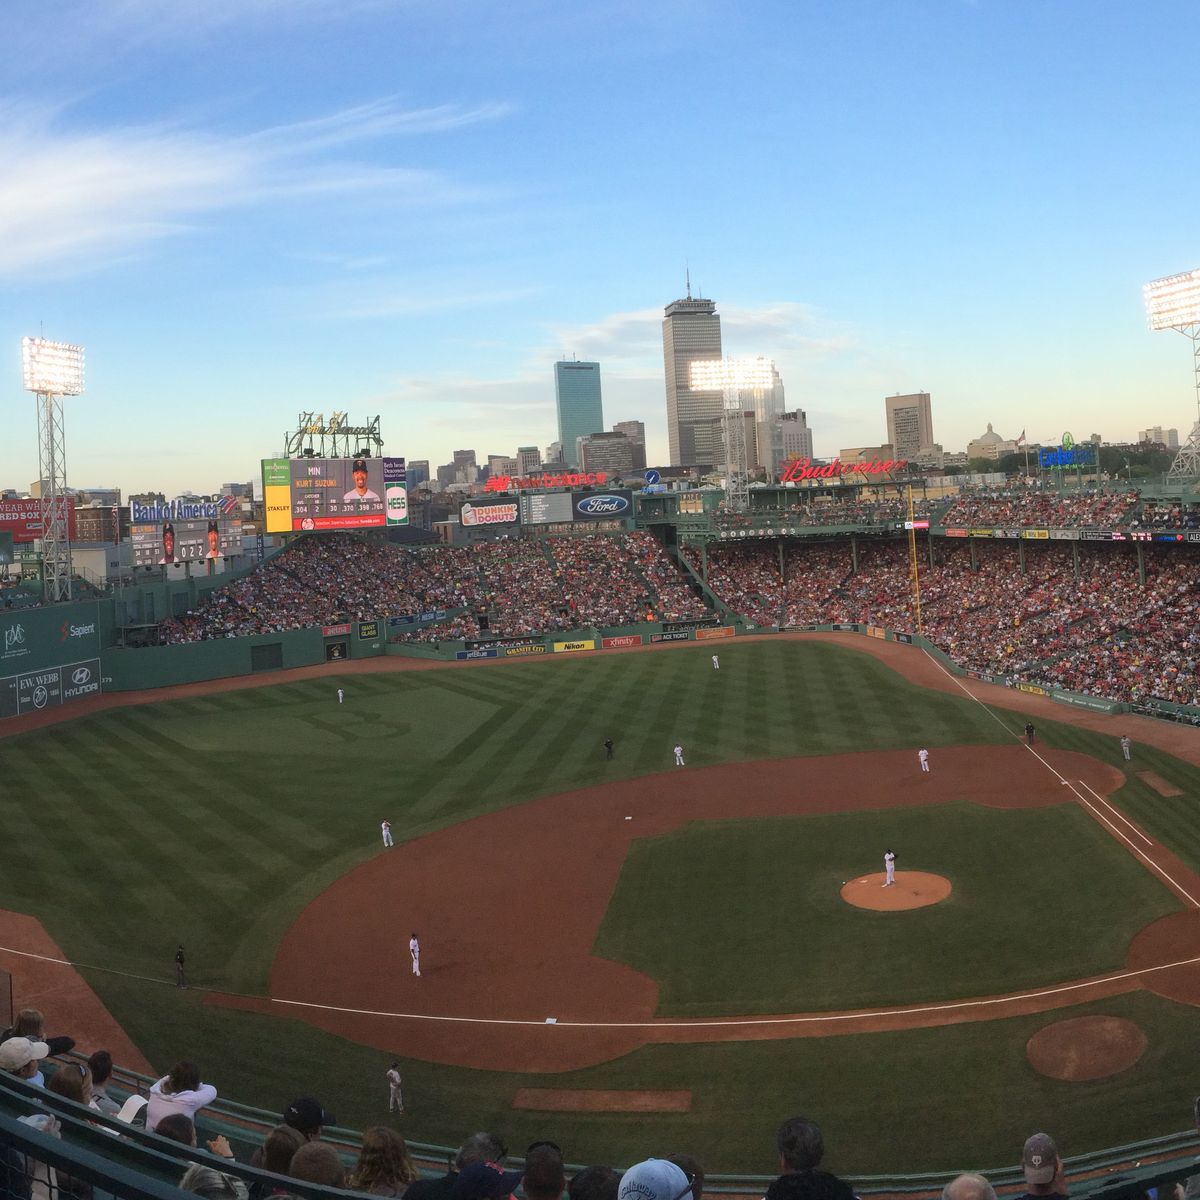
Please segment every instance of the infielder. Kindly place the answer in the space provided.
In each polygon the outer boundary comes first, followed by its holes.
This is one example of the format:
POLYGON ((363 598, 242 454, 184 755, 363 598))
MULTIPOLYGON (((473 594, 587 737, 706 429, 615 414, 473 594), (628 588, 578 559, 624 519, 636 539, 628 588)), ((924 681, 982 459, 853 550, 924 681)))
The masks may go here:
POLYGON ((923 748, 918 751, 918 756, 922 773, 930 773, 929 761, 929 751, 923 748))
POLYGON ((884 857, 885 871, 885 882, 882 886, 886 887, 893 886, 895 881, 895 853, 889 849, 885 853, 884 857))
POLYGON ((1124 759, 1127 761, 1131 761, 1131 753, 1132 743, 1130 738, 1126 734, 1120 738, 1120 744, 1124 759))
POLYGON ((674 747, 674 759, 675 765, 681 767, 686 765, 683 756, 683 748, 681 744, 676 744, 674 747))
POLYGON ((715 670, 720 670, 719 657, 716 653, 711 656, 712 665, 715 670))
POLYGON ((420 947, 415 931, 410 938, 409 945, 410 953, 412 960, 412 971, 415 977, 421 977, 420 964, 420 947))
POLYGON ((385 848, 389 848, 394 845, 392 836, 390 822, 384 819, 381 824, 382 841, 385 848))
POLYGON ((393 1062, 386 1073, 386 1078, 389 1089, 389 1112, 396 1112, 402 1114, 404 1110, 402 1095, 402 1081, 397 1060, 393 1062))
POLYGON ((344 704, 344 690, 340 686, 337 690, 337 697, 339 705, 344 704))

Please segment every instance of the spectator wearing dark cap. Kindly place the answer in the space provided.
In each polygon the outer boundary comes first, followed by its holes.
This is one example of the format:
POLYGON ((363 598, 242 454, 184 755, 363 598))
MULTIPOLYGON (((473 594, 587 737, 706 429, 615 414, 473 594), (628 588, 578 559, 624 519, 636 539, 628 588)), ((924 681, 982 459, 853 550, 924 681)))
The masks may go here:
POLYGON ((816 1123, 802 1116, 796 1116, 784 1122, 777 1133, 777 1146, 779 1154, 779 1167, 783 1174, 767 1189, 766 1200, 853 1200, 854 1194, 849 1184, 831 1173, 817 1169, 824 1156, 823 1134, 816 1123))
POLYGON ((298 1130, 309 1142, 319 1138, 323 1127, 336 1124, 336 1116, 325 1110, 319 1100, 311 1096, 300 1096, 285 1109, 283 1116, 284 1123, 298 1130))
POLYGON ((453 1186, 460 1172, 469 1165, 475 1163, 486 1163, 503 1164, 508 1152, 502 1140, 493 1133, 479 1132, 466 1139, 457 1152, 451 1170, 445 1175, 435 1180, 421 1179, 412 1182, 405 1195, 405 1200, 449 1200, 453 1186))
POLYGON ((567 1185, 568 1200, 616 1200, 621 1179, 621 1173, 610 1167, 602 1165, 588 1166, 575 1174, 567 1185))
POLYGON ((1026 1183, 1024 1197, 1067 1197, 1067 1184, 1063 1174, 1062 1165, 1055 1142, 1046 1133, 1036 1133, 1028 1138, 1024 1145, 1021 1163, 1026 1183))
POLYGON ((353 460, 351 472, 354 485, 343 497, 344 502, 361 501, 378 501, 380 496, 368 488, 368 468, 366 460, 361 458, 357 458, 353 460))
POLYGON ((310 1141, 298 1149, 292 1159, 288 1174, 294 1179, 327 1187, 340 1188, 345 1187, 347 1171, 335 1148, 328 1142, 310 1141))
POLYGON ((539 1142, 531 1145, 526 1152, 525 1167, 522 1182, 522 1189, 527 1200, 560 1200, 567 1183, 561 1149, 553 1142, 539 1142))

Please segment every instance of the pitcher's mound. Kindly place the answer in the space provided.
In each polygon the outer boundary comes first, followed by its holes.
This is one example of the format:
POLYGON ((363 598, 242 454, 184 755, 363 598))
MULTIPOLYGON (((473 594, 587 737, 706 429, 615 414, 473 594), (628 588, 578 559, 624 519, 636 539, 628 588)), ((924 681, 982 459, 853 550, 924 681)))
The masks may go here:
POLYGON ((882 872, 856 878, 843 885, 840 892, 842 899, 853 906, 876 911, 898 911, 924 907, 941 902, 951 894, 952 886, 949 880, 939 875, 918 871, 896 871, 893 886, 884 886, 886 875, 882 872))
POLYGON ((1037 1072, 1052 1078, 1067 1081, 1084 1081, 1104 1078, 1134 1066, 1147 1047, 1147 1038, 1139 1026, 1127 1019, 1105 1016, 1089 1016, 1058 1021, 1044 1028, 1030 1038, 1026 1048, 1028 1060, 1037 1072))

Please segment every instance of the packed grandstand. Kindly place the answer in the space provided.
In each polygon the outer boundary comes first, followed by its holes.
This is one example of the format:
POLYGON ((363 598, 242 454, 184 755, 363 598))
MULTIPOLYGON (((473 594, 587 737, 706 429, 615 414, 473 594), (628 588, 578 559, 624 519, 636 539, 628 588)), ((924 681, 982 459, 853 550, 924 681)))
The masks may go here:
POLYGON ((923 636, 964 668, 1003 679, 1131 703, 1163 702, 1197 705, 1199 570, 1195 545, 1132 542, 1141 531, 1197 528, 1196 507, 1143 501, 1132 491, 1066 493, 997 489, 917 507, 951 533, 1000 526, 1008 538, 922 537, 914 587, 908 542, 893 533, 902 509, 899 500, 809 503, 764 514, 715 514, 714 531, 730 540, 685 541, 677 554, 652 530, 534 538, 510 536, 463 546, 399 546, 338 533, 302 537, 262 566, 214 592, 195 610, 161 623, 161 641, 171 644, 276 632, 380 616, 440 612, 442 619, 393 633, 393 639, 434 643, 701 619, 719 611, 757 627, 792 628, 855 622, 923 636), (1020 531, 1101 528, 1128 532, 1120 541, 1023 540, 1020 531), (777 522, 780 532, 802 526, 842 526, 827 537, 738 538, 765 519, 777 522), (893 537, 852 537, 847 529, 885 526, 893 537))

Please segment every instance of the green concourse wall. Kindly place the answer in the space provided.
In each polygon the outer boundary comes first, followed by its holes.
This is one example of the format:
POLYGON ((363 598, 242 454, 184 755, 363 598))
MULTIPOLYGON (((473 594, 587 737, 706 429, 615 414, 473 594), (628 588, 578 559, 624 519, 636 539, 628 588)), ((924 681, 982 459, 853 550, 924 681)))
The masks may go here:
POLYGON ((0 617, 0 719, 48 709, 101 691, 100 646, 111 639, 111 609, 106 601, 95 600, 8 611, 0 617))

